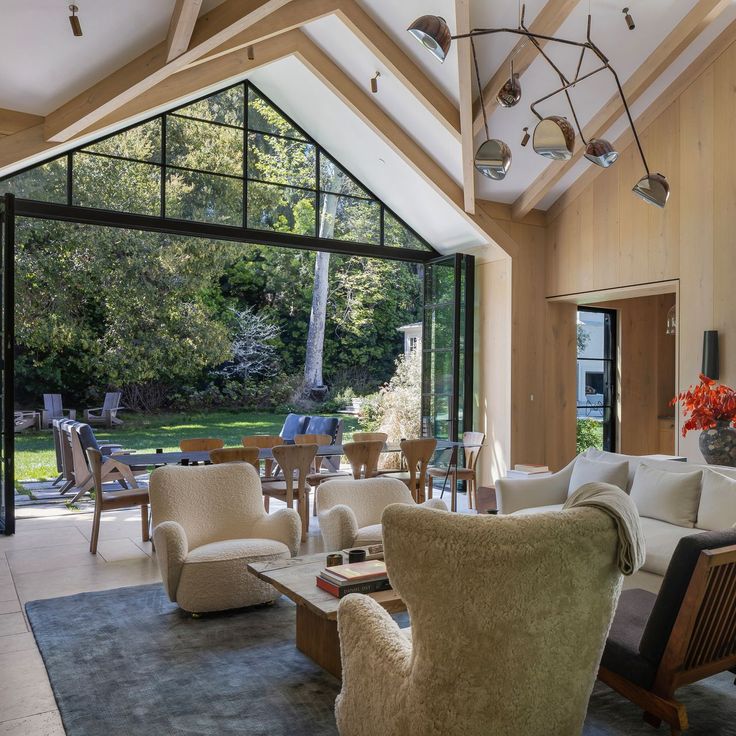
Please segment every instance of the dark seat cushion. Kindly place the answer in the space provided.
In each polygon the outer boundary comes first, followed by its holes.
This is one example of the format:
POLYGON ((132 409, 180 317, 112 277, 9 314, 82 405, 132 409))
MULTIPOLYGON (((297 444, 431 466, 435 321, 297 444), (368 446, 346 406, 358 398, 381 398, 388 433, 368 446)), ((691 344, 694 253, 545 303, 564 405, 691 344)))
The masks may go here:
POLYGON ((648 660, 658 664, 664 652, 700 554, 704 550, 716 549, 736 544, 736 528, 727 530, 696 533, 680 539, 669 564, 654 606, 643 633, 639 647, 641 654, 648 660))
POLYGON ((91 448, 100 451, 100 448, 92 429, 89 424, 80 424, 76 426, 82 448, 85 452, 91 448))
POLYGON ((332 444, 334 444, 340 419, 339 418, 331 417, 311 417, 303 434, 318 434, 329 435, 332 439, 332 444))
POLYGON ((657 598, 655 594, 645 590, 634 589, 622 591, 605 647, 601 662, 602 666, 647 689, 653 685, 657 669, 657 664, 646 659, 640 652, 639 648, 643 633, 657 598))
POLYGON ((299 415, 294 413, 290 413, 286 417, 279 436, 281 437, 285 444, 293 444, 294 438, 297 434, 304 434, 311 417, 306 415, 299 415))

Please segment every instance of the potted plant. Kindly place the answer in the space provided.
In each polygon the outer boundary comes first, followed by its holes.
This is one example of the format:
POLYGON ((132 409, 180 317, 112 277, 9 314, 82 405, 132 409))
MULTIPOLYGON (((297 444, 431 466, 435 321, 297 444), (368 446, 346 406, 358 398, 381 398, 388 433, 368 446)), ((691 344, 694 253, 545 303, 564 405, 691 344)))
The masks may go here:
POLYGON ((681 429, 684 437, 690 430, 702 430, 699 440, 699 447, 707 463, 730 466, 736 466, 736 391, 732 388, 700 374, 700 383, 677 395, 672 401, 672 405, 680 403, 686 421, 681 429))

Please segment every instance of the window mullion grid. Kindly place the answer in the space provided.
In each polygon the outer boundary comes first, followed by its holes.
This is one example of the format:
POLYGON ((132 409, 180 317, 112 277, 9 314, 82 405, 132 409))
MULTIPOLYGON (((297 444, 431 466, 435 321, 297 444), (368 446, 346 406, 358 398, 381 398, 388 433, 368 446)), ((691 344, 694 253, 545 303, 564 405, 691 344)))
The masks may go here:
POLYGON ((320 231, 321 233, 320 222, 321 200, 321 182, 320 178, 321 166, 321 158, 322 152, 320 146, 315 145, 315 184, 316 188, 315 197, 315 235, 320 238, 320 231))
POLYGON ((161 178, 160 187, 160 198, 161 196, 160 209, 162 218, 166 218, 166 209, 165 205, 166 199, 167 160, 166 141, 167 119, 167 114, 161 115, 161 163, 160 174, 161 178))
POLYGON ((242 220, 243 228, 247 227, 248 219, 247 209, 248 205, 248 133, 249 126, 248 121, 249 108, 248 101, 248 84, 245 80, 243 83, 243 97, 244 111, 243 120, 244 124, 243 129, 243 169, 242 220))

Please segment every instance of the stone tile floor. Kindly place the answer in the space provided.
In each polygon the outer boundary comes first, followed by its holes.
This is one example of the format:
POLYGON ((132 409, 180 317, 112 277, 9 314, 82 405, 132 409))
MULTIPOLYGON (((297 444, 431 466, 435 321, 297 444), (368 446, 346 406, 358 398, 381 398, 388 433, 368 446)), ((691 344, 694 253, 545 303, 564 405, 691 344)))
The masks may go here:
MULTIPOLYGON (((28 601, 99 590, 157 582, 161 580, 152 544, 141 542, 140 513, 137 509, 109 512, 103 515, 97 556, 89 553, 93 504, 88 500, 80 500, 78 512, 65 507, 65 500, 50 483, 38 484, 24 483, 38 499, 33 501, 26 496, 17 496, 16 534, 9 537, 0 536, 0 736, 64 736, 64 731, 44 666, 24 612, 24 604, 28 601)), ((309 537, 302 547, 302 554, 318 552, 323 549, 316 517, 311 516, 309 537)), ((67 625, 78 628, 80 637, 84 637, 84 621, 69 621, 67 625)), ((460 510, 466 511, 466 495, 458 494, 460 510)), ((272 499, 271 508, 276 510, 285 504, 272 499)))

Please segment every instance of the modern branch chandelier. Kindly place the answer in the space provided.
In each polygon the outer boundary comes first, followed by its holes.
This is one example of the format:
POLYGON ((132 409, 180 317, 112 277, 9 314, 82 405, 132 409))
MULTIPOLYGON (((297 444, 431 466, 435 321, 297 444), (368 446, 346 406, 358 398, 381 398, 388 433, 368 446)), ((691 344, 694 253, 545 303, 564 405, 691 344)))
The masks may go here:
MULTIPOLYGON (((469 39, 485 128, 486 139, 477 150, 474 163, 480 173, 494 180, 503 180, 511 165, 511 150, 505 142, 490 137, 475 47, 475 37, 503 33, 507 33, 527 38, 560 79, 560 87, 530 104, 530 110, 538 120, 532 136, 532 145, 537 154, 556 161, 570 160, 573 154, 576 130, 585 148, 585 158, 597 165, 606 168, 612 165, 619 155, 610 142, 601 138, 585 139, 569 91, 578 83, 606 70, 613 76, 646 173, 635 185, 632 191, 647 202, 663 208, 669 196, 669 185, 664 175, 650 172, 643 149, 618 76, 608 59, 591 39, 591 14, 587 18, 587 34, 585 42, 534 33, 527 28, 524 21, 525 6, 522 5, 518 28, 493 28, 473 29, 469 33, 452 35, 446 22, 441 16, 427 15, 418 18, 408 29, 409 33, 419 41, 440 63, 445 60, 453 40, 469 39), (570 80, 542 49, 541 42, 552 42, 579 48, 580 54, 574 77, 570 80), (574 127, 567 118, 561 115, 542 116, 535 107, 563 92, 565 96, 574 122, 574 127), (592 53, 600 63, 593 71, 580 74, 586 52, 592 53)), ((496 94, 497 103, 504 108, 514 107, 521 99, 522 90, 518 75, 514 72, 512 60, 509 79, 496 94)), ((526 129, 522 146, 529 140, 526 129)))

